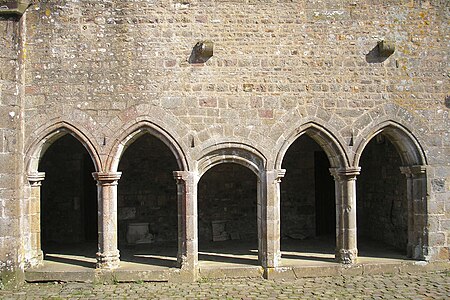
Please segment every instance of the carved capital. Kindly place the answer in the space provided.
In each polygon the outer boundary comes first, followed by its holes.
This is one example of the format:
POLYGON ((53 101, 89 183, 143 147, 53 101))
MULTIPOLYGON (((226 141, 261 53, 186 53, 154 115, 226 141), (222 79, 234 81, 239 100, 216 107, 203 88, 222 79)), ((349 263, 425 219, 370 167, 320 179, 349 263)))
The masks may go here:
POLYGON ((427 166, 425 165, 414 165, 412 166, 404 166, 400 167, 400 170, 402 174, 407 175, 405 176, 409 178, 414 177, 418 177, 426 174, 427 166))
POLYGON ((276 169, 278 170, 274 170, 275 174, 275 179, 278 183, 281 182, 281 179, 284 178, 285 174, 286 174, 286 170, 284 169, 276 169))
POLYGON ((286 170, 284 169, 275 169, 273 170, 266 170, 266 174, 268 182, 271 182, 272 180, 277 183, 280 183, 282 178, 285 176, 286 172, 286 170))
POLYGON ((183 184, 189 181, 194 179, 195 172, 185 171, 174 171, 173 174, 174 178, 177 182, 177 184, 183 184))
POLYGON ((120 172, 108 172, 110 173, 102 172, 94 172, 92 174, 95 180, 101 185, 117 185, 118 181, 120 178, 122 173, 120 172))
POLYGON ((331 174, 335 179, 336 180, 345 181, 356 180, 356 177, 360 174, 361 168, 359 167, 350 167, 346 168, 331 168, 329 169, 331 174))
POLYGON ((40 186, 42 181, 45 179, 45 172, 32 172, 34 173, 29 173, 27 177, 29 182, 31 186, 40 186))

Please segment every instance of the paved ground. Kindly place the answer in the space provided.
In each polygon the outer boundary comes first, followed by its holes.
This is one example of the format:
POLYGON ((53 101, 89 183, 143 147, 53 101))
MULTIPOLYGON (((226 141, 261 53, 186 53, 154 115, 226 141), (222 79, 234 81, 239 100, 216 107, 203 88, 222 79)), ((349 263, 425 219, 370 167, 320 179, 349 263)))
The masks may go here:
POLYGON ((73 283, 53 283, 27 284, 19 290, 13 291, 0 290, 0 299, 143 299, 260 299, 264 298, 277 299, 416 299, 450 299, 450 272, 366 276, 352 277, 332 277, 308 278, 285 282, 278 282, 260 279, 248 279, 206 280, 195 283, 126 283, 103 285, 99 284, 73 283))

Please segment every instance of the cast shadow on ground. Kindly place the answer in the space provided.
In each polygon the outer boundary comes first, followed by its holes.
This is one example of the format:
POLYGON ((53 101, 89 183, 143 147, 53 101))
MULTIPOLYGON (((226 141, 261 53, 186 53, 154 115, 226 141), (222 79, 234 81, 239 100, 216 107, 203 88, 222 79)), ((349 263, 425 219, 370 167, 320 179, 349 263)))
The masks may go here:
POLYGON ((70 265, 74 265, 93 269, 96 267, 96 263, 92 262, 85 261, 80 259, 70 258, 64 257, 60 257, 53 255, 45 255, 44 261, 48 261, 61 263, 70 265))

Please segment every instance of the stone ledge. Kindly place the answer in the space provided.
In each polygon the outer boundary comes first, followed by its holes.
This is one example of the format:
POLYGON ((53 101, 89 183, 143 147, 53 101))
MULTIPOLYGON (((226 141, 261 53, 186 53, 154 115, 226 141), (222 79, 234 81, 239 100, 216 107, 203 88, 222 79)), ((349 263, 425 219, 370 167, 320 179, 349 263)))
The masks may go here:
POLYGON ((258 266, 249 266, 247 267, 228 267, 222 268, 212 267, 200 268, 199 273, 200 278, 216 279, 231 278, 248 278, 252 277, 261 278, 263 277, 263 268, 258 266))
POLYGON ((412 262, 392 263, 383 263, 363 264, 345 265, 345 266, 338 264, 330 266, 313 266, 291 267, 282 267, 266 270, 265 275, 265 279, 276 280, 293 280, 302 278, 319 277, 346 276, 361 276, 365 275, 390 274, 409 273, 432 272, 450 270, 450 262, 436 262, 410 261, 412 262))
MULTIPOLYGON (((410 261, 412 262, 390 263, 377 263, 348 265, 344 266, 339 264, 328 265, 324 266, 296 266, 271 268, 263 272, 263 268, 255 266, 219 268, 215 267, 200 268, 199 273, 199 280, 215 279, 236 278, 265 278, 271 280, 277 280, 290 281, 302 278, 342 276, 361 276, 368 275, 389 274, 434 272, 450 270, 450 262, 434 262, 410 261)), ((120 269, 108 271, 104 271, 93 269, 74 271, 55 271, 47 270, 31 269, 24 272, 26 282, 47 282, 51 281, 66 282, 91 282, 106 283, 129 282, 192 282, 196 280, 195 276, 191 273, 177 269, 155 270, 126 270, 120 269)))

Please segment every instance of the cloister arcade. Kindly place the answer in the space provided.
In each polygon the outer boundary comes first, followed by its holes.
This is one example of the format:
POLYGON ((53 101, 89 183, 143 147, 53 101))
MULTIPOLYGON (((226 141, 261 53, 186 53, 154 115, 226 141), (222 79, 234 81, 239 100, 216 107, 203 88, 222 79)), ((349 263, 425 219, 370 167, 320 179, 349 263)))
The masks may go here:
POLYGON ((373 255, 372 246, 385 247, 387 255, 423 260, 427 258, 426 213, 427 208, 426 159, 416 138, 396 122, 384 122, 356 141, 351 154, 332 133, 314 123, 304 124, 287 137, 273 159, 249 144, 238 142, 216 142, 192 154, 166 131, 150 122, 141 122, 130 127, 114 141, 109 153, 105 153, 76 127, 63 123, 49 127, 29 148, 27 165, 29 186, 28 237, 28 260, 31 266, 50 260, 58 261, 58 254, 80 255, 90 258, 82 264, 101 269, 119 269, 123 262, 178 268, 196 274, 199 268, 215 262, 215 266, 238 264, 260 266, 266 270, 291 264, 298 260, 334 261, 344 264, 355 264, 360 254, 373 255), (136 226, 142 229, 132 237, 136 226))

